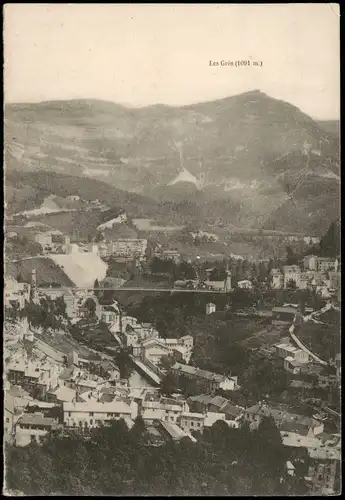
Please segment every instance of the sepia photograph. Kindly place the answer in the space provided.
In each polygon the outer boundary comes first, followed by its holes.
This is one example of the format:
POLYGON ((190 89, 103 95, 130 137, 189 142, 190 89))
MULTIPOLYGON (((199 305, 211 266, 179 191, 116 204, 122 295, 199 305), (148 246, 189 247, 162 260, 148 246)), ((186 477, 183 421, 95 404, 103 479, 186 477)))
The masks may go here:
POLYGON ((6 3, 3 9, 4 112, 3 377, 3 496, 12 496, 341 496, 341 399, 340 4, 339 3, 203 4, 6 3))

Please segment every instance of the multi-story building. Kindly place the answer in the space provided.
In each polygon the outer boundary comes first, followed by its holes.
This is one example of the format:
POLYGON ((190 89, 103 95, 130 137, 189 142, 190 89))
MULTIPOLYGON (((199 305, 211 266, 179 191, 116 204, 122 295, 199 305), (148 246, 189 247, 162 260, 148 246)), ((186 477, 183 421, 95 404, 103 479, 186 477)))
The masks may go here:
POLYGON ((271 287, 275 289, 280 289, 283 287, 284 283, 284 277, 282 273, 279 269, 273 269, 271 272, 271 287))
POLYGON ((101 306, 100 320, 108 325, 112 325, 112 329, 115 333, 120 331, 120 314, 118 310, 113 306, 101 306))
POLYGON ((329 288, 332 290, 338 290, 340 289, 341 281, 341 272, 329 271, 329 288))
POLYGON ((181 256, 179 252, 175 250, 163 250, 155 252, 155 256, 163 260, 171 260, 176 263, 179 263, 181 260, 181 256))
POLYGON ((38 443, 42 443, 51 431, 58 428, 58 420, 53 418, 46 417, 41 413, 26 413, 18 419, 15 432, 15 442, 16 446, 25 446, 33 442, 38 443))
POLYGON ((297 288, 301 287, 300 286, 300 282, 301 270, 299 266, 294 265, 290 265, 288 266, 284 266, 283 270, 284 278, 284 288, 288 288, 293 282, 297 288))
POLYGON ((336 265, 335 260, 335 259, 324 257, 318 257, 316 261, 316 271, 323 273, 324 273, 331 270, 335 270, 336 265))
POLYGON ((259 403, 251 407, 245 409, 244 416, 244 421, 258 426, 263 418, 271 416, 275 421, 277 427, 288 433, 296 433, 296 430, 304 435, 308 437, 313 437, 321 434, 324 429, 324 424, 316 419, 303 416, 291 413, 288 409, 281 405, 278 407, 272 407, 262 403, 259 403))
POLYGON ((133 401, 128 404, 122 401, 114 401, 107 403, 88 401, 90 402, 63 403, 63 413, 64 425, 68 427, 96 427, 112 420, 124 419, 129 424, 137 417, 138 411, 137 403, 133 401))
POLYGON ((182 399, 178 399, 162 397, 156 394, 147 393, 141 404, 141 411, 148 419, 148 410, 151 418, 153 414, 156 414, 159 419, 172 423, 179 423, 182 413, 190 411, 188 405, 186 401, 182 399))
POLYGON ((140 258, 145 258, 148 243, 147 239, 129 238, 127 239, 119 239, 115 241, 107 242, 106 245, 107 251, 107 255, 112 255, 125 257, 129 257, 136 256, 140 258))
POLYGON ((163 356, 168 356, 170 353, 170 349, 159 339, 149 339, 141 343, 141 349, 140 356, 145 359, 146 358, 154 364, 158 364, 163 356))
POLYGON ((187 365, 179 363, 175 363, 175 364, 172 368, 172 372, 178 377, 184 377, 188 379, 196 381, 196 386, 200 391, 204 391, 209 392, 213 394, 218 389, 228 390, 232 391, 238 389, 237 377, 230 377, 223 375, 217 374, 203 370, 187 365))
POLYGON ((202 432, 203 431, 205 419, 205 415, 201 413, 187 412, 185 412, 181 414, 179 424, 182 429, 187 432, 196 431, 202 432))
POLYGON ((284 360, 283 365, 285 370, 293 374, 298 374, 300 371, 302 366, 309 362, 309 357, 308 353, 288 343, 280 343, 275 346, 277 355, 284 360))
POLYGON ((65 254, 75 254, 80 253, 80 246, 76 243, 69 243, 63 246, 63 250, 65 254))
POLYGON ((51 247, 52 247, 52 234, 48 232, 49 233, 37 233, 34 237, 34 241, 38 243, 45 249, 51 247))
POLYGON ((281 343, 275 345, 277 355, 281 358, 285 359, 287 357, 291 357, 296 361, 301 362, 299 363, 304 363, 308 362, 309 358, 308 353, 296 347, 291 344, 285 343, 281 343))
POLYGON ((321 495, 323 494, 334 495, 337 489, 340 494, 340 480, 341 458, 340 449, 320 448, 311 449, 309 452, 309 462, 308 477, 311 483, 311 490, 314 495, 318 493, 321 495))
POLYGON ((338 271, 337 270, 339 263, 337 259, 325 257, 321 257, 313 255, 308 256, 304 257, 303 262, 304 268, 309 270, 323 273, 332 270, 338 271))
POLYGON ((193 396, 188 399, 188 403, 190 407, 193 411, 215 415, 224 415, 225 420, 238 423, 241 419, 243 414, 244 409, 241 407, 233 405, 229 400, 220 396, 214 396, 206 394, 202 394, 204 395, 193 396))
POLYGON ((183 339, 171 339, 155 338, 153 339, 149 339, 145 341, 141 345, 141 356, 147 359, 155 364, 159 363, 162 356, 177 356, 177 358, 182 360, 188 363, 190 359, 192 352, 192 346, 190 346, 188 339, 185 344, 183 339))
POLYGON ((316 261, 318 257, 314 255, 308 255, 303 258, 303 266, 305 270, 309 270, 314 271, 316 270, 316 261))
POLYGON ((299 285, 299 289, 304 290, 308 289, 311 287, 312 277, 309 272, 303 272, 300 274, 299 285))
POLYGON ((292 324, 292 321, 293 322, 297 312, 297 308, 286 306, 283 306, 279 307, 274 307, 272 310, 272 324, 292 324))

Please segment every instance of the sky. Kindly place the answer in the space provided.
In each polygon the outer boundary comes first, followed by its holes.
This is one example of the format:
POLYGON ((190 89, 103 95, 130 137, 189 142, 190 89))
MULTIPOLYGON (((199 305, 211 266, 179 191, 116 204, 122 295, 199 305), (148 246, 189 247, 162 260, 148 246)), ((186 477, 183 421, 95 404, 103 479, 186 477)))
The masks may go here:
POLYGON ((338 119, 340 115, 340 13, 338 4, 241 4, 191 4, 34 4, 7 4, 4 9, 4 93, 6 102, 30 102, 82 98, 102 99, 133 106, 141 106, 159 103, 180 105, 216 99, 258 89, 273 97, 290 102, 315 119, 338 119), (209 63, 211 62, 250 60, 251 66, 216 66, 209 63), (252 66, 254 61, 262 62, 262 66, 252 66))

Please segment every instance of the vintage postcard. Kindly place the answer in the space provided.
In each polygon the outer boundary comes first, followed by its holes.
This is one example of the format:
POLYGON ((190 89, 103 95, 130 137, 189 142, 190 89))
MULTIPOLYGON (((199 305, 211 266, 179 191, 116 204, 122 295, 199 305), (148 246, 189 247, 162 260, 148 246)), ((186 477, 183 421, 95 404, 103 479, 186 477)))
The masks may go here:
POLYGON ((4 8, 4 295, 3 400, 4 496, 336 496, 341 494, 341 396, 340 320, 341 310, 340 193, 340 5, 335 3, 261 4, 6 4, 4 8))

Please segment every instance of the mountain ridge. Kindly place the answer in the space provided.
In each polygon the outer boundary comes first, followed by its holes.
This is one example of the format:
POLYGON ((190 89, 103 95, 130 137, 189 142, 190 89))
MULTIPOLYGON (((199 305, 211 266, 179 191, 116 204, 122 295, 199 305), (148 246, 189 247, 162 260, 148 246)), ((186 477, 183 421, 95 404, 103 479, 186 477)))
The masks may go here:
POLYGON ((242 217, 237 217, 235 223, 246 224, 245 212, 249 213, 254 226, 259 227, 271 223, 282 228, 292 220, 281 208, 289 200, 291 191, 297 200, 304 201, 307 185, 308 213, 303 219, 303 229, 308 230, 321 222, 321 232, 329 221, 322 222, 323 217, 334 219, 338 215, 326 207, 323 212, 317 199, 325 191, 324 186, 329 187, 333 195, 339 188, 339 139, 292 104, 272 98, 257 90, 218 100, 180 106, 157 105, 135 108, 97 100, 49 101, 42 104, 5 104, 5 157, 7 170, 46 171, 57 172, 91 180, 99 180, 124 191, 143 195, 159 202, 164 198, 179 201, 189 198, 190 192, 182 183, 173 190, 168 187, 180 171, 182 153, 184 166, 195 179, 205 178, 201 196, 194 196, 196 204, 211 205, 218 200, 226 204, 227 200, 242 205, 242 217))

